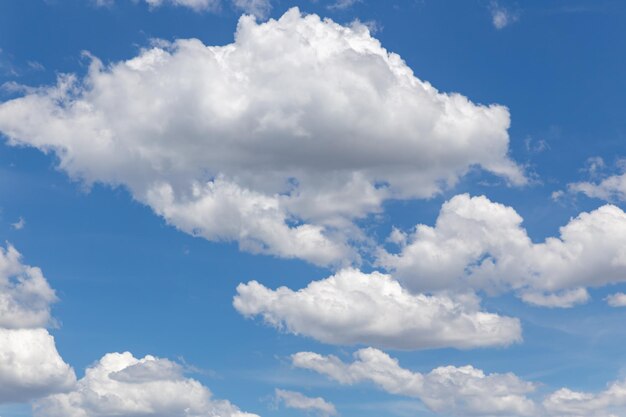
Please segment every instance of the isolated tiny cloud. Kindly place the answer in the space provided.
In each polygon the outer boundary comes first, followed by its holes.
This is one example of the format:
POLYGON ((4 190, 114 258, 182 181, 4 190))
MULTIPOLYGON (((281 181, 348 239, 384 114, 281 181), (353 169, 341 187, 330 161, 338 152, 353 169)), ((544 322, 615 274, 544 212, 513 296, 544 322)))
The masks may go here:
POLYGON ((345 269, 326 279, 310 283, 306 288, 296 291, 283 287, 273 290, 269 289, 255 281, 239 285, 234 300, 234 306, 242 314, 249 317, 260 316, 270 325, 293 333, 311 337, 325 343, 344 345, 360 344, 399 349, 418 349, 448 347, 465 348, 505 345, 521 341, 521 326, 519 320, 481 311, 477 297, 470 295, 459 296, 455 299, 445 296, 412 295, 405 290, 390 276, 378 273, 366 274, 354 269, 345 269))
POLYGON ((503 6, 499 2, 494 0, 490 3, 489 8, 490 14, 491 12, 492 23, 495 28, 499 30, 504 28, 519 19, 519 16, 517 12, 514 12, 503 6))
POLYGON ((34 412, 37 417, 80 417, 141 416, 211 417, 259 417, 256 415, 243 412, 226 400, 214 400, 210 391, 198 381, 184 376, 180 366, 168 360, 149 356, 139 359, 135 358, 131 353, 110 353, 101 358, 97 363, 87 369, 83 378, 79 380, 72 391, 43 398, 34 403, 34 412))
POLYGON ((609 306, 614 307, 626 307, 626 294, 621 292, 613 294, 612 294, 606 297, 606 301, 609 306))
POLYGON ((328 9, 335 10, 343 10, 348 9, 358 3, 362 3, 362 0, 336 0, 327 6, 328 9))
POLYGON ((320 397, 316 397, 314 398, 306 396, 299 392, 285 390, 279 389, 275 389, 275 396, 277 403, 282 404, 287 408, 316 413, 318 415, 324 417, 334 416, 338 414, 334 405, 320 397))
POLYGON ((454 197, 443 205, 434 226, 419 224, 410 233, 394 232, 393 240, 399 243, 399 252, 391 253, 383 249, 379 251, 378 264, 392 272, 404 286, 415 292, 453 290, 461 291, 482 290, 492 295, 513 290, 527 303, 551 307, 568 307, 588 301, 587 287, 598 287, 626 280, 626 259, 623 255, 626 244, 626 213, 616 206, 605 205, 589 213, 581 213, 560 229, 560 236, 547 238, 543 243, 533 243, 522 225, 522 218, 514 209, 491 201, 485 197, 474 197, 464 194, 454 197))
POLYGON ((21 230, 25 227, 26 223, 25 219, 23 217, 19 217, 18 221, 15 222, 11 224, 11 227, 16 230, 21 230))
POLYGON ((353 221, 381 211, 384 200, 430 197, 455 184, 469 170, 476 166, 501 176, 514 185, 527 182, 522 171, 508 156, 510 112, 501 105, 476 105, 463 95, 441 93, 428 83, 419 79, 399 56, 384 49, 364 25, 342 26, 314 15, 303 15, 295 7, 278 19, 259 24, 250 15, 240 18, 233 44, 212 47, 192 39, 146 49, 133 59, 104 65, 94 59, 85 78, 63 74, 55 86, 41 88, 0 105, 0 131, 9 138, 9 144, 31 146, 58 155, 60 168, 89 184, 94 182, 125 186, 135 197, 182 231, 216 241, 237 241, 243 250, 305 260, 321 265, 334 265, 359 261, 358 242, 365 238, 353 221))
POLYGON ((74 372, 70 366, 63 361, 56 349, 54 338, 45 328, 51 322, 50 305, 56 301, 56 297, 39 268, 24 265, 21 261, 21 255, 11 245, 0 249, 0 403, 13 402, 23 402, 46 395, 71 389, 76 380, 74 372))

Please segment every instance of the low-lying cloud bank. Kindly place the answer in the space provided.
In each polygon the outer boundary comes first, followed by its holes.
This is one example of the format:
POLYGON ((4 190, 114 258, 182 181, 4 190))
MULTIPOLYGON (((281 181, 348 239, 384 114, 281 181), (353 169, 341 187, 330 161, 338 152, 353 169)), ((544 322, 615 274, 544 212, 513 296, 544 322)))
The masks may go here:
POLYGON ((397 360, 377 349, 369 348, 357 351, 354 355, 354 362, 346 363, 334 355, 326 356, 310 352, 300 352, 292 356, 292 362, 295 367, 314 371, 345 385, 352 385, 364 382, 371 382, 380 389, 389 393, 418 399, 432 411, 439 415, 462 417, 505 417, 612 417, 626 414, 626 381, 617 381, 610 384, 605 390, 598 393, 578 392, 564 388, 551 393, 540 402, 534 398, 538 384, 526 381, 511 373, 501 374, 488 374, 471 366, 446 366, 437 368, 425 374, 402 368, 397 360))

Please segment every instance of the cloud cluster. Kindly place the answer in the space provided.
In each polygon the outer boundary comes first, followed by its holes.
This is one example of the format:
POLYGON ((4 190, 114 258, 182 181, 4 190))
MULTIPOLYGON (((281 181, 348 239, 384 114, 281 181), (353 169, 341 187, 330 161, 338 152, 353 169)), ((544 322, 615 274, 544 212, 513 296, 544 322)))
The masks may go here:
POLYGON ((538 305, 557 307, 568 307, 588 300, 587 287, 596 287, 625 281, 626 277, 626 213, 616 206, 605 205, 589 213, 581 213, 560 229, 560 236, 547 238, 543 243, 533 243, 522 225, 522 219, 513 208, 492 202, 485 197, 471 197, 465 194, 456 196, 443 205, 434 226, 418 225, 409 235, 395 230, 391 238, 401 246, 397 254, 380 249, 378 264, 393 272, 403 285, 415 292, 453 290, 481 290, 494 294, 514 290, 524 301, 538 305))
POLYGON ((86 370, 85 376, 77 382, 76 386, 71 392, 53 395, 35 402, 34 411, 36 416, 47 417, 108 417, 112 416, 195 417, 259 417, 253 414, 245 413, 227 401, 212 399, 212 393, 198 381, 185 377, 181 367, 177 364, 168 360, 149 356, 139 359, 127 353, 111 353, 104 356, 95 364, 86 370))
POLYGON ((526 396, 536 388, 533 384, 521 380, 513 374, 493 374, 487 375, 482 371, 470 366, 459 367, 449 366, 437 368, 426 374, 411 371, 400 367, 399 362, 380 350, 369 348, 356 351, 354 361, 348 364, 333 356, 325 356, 310 352, 301 352, 292 356, 292 362, 294 366, 315 371, 341 383, 350 385, 362 382, 371 382, 386 392, 420 399, 430 410, 447 415, 462 416, 536 416, 537 408, 534 402, 526 396))
POLYGON ((384 49, 363 25, 345 26, 291 9, 279 19, 260 24, 247 15, 240 19, 233 44, 209 47, 196 40, 181 40, 144 50, 135 59, 104 65, 95 59, 83 80, 73 75, 61 76, 56 86, 27 91, 25 96, 0 104, 0 131, 9 138, 9 144, 31 146, 56 155, 63 170, 87 183, 98 182, 127 187, 134 196, 181 230, 212 240, 238 241, 244 250, 306 260, 322 265, 357 261, 359 257, 351 243, 364 238, 352 221, 380 211, 384 200, 429 197, 454 184, 472 167, 481 167, 517 185, 526 181, 521 169, 508 158, 509 111, 501 105, 476 105, 462 95, 441 93, 428 83, 419 79, 399 56, 384 49))
POLYGON ((337 415, 337 411, 334 405, 319 397, 314 398, 308 397, 303 394, 298 392, 279 389, 275 389, 275 396, 277 403, 282 403, 287 408, 295 409, 310 412, 315 412, 320 416, 325 417, 337 415))
POLYGON ((87 370, 85 377, 77 381, 74 371, 61 357, 56 349, 54 338, 44 327, 51 323, 50 305, 58 300, 55 293, 46 280, 40 269, 23 264, 19 252, 10 245, 5 249, 0 247, 0 404, 34 401, 35 415, 45 417, 105 417, 116 416, 189 417, 259 417, 252 414, 244 413, 228 402, 213 400, 210 391, 197 381, 184 377, 182 368, 174 362, 149 356, 136 360, 130 353, 105 355, 98 363, 87 370))
POLYGON ((478 416, 483 417, 614 417, 626 415, 626 380, 611 382, 606 389, 598 393, 578 392, 563 388, 549 394, 541 401, 534 399, 537 386, 533 383, 521 379, 513 374, 485 374, 482 370, 469 366, 456 367, 452 366, 439 367, 426 374, 412 371, 401 367, 396 359, 377 349, 367 348, 355 352, 353 363, 346 363, 334 355, 325 356, 310 352, 300 352, 292 355, 292 362, 295 367, 311 370, 324 375, 342 384, 351 385, 363 382, 371 382, 384 391, 389 393, 418 399, 432 411, 439 414, 460 417, 478 416))
POLYGON ((27 401, 41 396, 66 390, 71 388, 76 379, 73 369, 64 362, 57 351, 53 336, 44 328, 51 322, 50 305, 56 301, 56 296, 43 275, 40 269, 23 264, 19 252, 9 245, 6 249, 0 247, 0 403, 27 401))
POLYGON ((248 317, 262 316, 266 323, 292 333, 308 336, 325 343, 344 345, 360 344, 399 349, 417 349, 447 347, 470 348, 510 344, 521 340, 521 326, 519 320, 480 311, 479 301, 475 296, 467 295, 454 298, 443 296, 411 295, 390 276, 378 273, 366 274, 354 269, 345 269, 323 280, 310 283, 307 287, 297 291, 284 287, 272 290, 255 281, 239 285, 233 304, 240 313, 248 317))

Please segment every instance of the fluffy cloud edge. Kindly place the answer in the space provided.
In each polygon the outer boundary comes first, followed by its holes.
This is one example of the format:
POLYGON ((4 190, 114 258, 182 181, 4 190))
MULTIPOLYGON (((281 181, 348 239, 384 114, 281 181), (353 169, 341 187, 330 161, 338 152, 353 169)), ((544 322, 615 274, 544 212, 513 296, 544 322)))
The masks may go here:
POLYGON ((626 244, 626 213, 614 205, 604 205, 593 211, 581 213, 561 228, 559 237, 549 237, 539 243, 533 242, 522 225, 523 218, 511 207, 493 202, 484 196, 472 197, 466 193, 454 197, 443 204, 434 226, 419 224, 408 234, 394 229, 390 241, 398 245, 399 251, 392 253, 380 247, 376 263, 390 272, 406 287, 414 292, 433 291, 484 291, 491 295, 512 291, 527 303, 541 306, 567 308, 590 300, 587 289, 622 282, 626 276, 626 259, 623 248, 626 244))
POLYGON ((68 392, 49 396, 35 401, 32 406, 36 417, 105 417, 113 415, 171 415, 191 417, 209 417, 218 415, 222 417, 258 417, 258 415, 244 412, 226 400, 213 400, 211 391, 196 380, 184 376, 182 367, 174 362, 148 355, 143 358, 136 358, 129 352, 122 353, 108 353, 86 370, 84 377, 77 381, 73 390, 68 392))
POLYGON ((500 105, 478 105, 458 93, 441 93, 427 82, 420 80, 399 56, 384 49, 363 25, 344 26, 291 8, 280 19, 258 24, 250 15, 241 17, 233 44, 209 47, 196 40, 181 40, 144 50, 133 59, 104 65, 95 59, 84 79, 73 75, 60 76, 57 86, 26 90, 23 96, 0 104, 0 129, 9 139, 9 144, 30 146, 58 155, 60 167, 74 178, 128 188, 132 195, 182 231, 217 241, 238 241, 243 250, 289 258, 300 258, 322 266, 358 262, 357 249, 350 244, 364 237, 353 221, 381 211, 384 200, 427 198, 453 185, 471 169, 478 166, 520 186, 527 182, 523 171, 509 156, 509 110, 500 105), (268 230, 279 230, 280 240, 268 230))
POLYGON ((283 287, 272 290, 255 281, 239 285, 233 303, 236 311, 249 318, 261 316, 266 324, 287 332, 310 337, 322 342, 338 345, 373 345, 378 347, 408 350, 449 347, 464 349, 492 346, 505 346, 522 341, 521 325, 518 319, 481 311, 478 298, 470 294, 459 295, 455 298, 439 295, 411 294, 401 287, 391 276, 375 272, 367 274, 355 269, 344 269, 325 279, 309 283, 307 287, 296 291, 283 287))

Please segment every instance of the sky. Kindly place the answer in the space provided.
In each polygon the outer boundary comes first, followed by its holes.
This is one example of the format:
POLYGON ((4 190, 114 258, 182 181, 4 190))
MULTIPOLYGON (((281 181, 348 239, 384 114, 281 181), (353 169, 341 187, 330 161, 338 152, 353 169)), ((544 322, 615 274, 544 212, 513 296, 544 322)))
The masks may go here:
POLYGON ((626 4, 620 1, 358 0, 9 0, 0 2, 0 312, 0 417, 170 417, 401 416, 626 417, 626 309, 626 54, 626 4))

